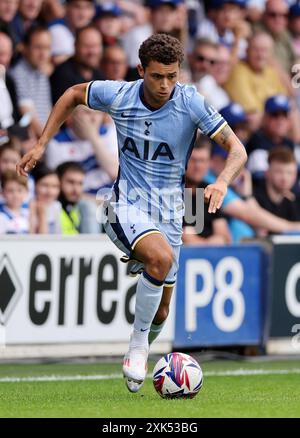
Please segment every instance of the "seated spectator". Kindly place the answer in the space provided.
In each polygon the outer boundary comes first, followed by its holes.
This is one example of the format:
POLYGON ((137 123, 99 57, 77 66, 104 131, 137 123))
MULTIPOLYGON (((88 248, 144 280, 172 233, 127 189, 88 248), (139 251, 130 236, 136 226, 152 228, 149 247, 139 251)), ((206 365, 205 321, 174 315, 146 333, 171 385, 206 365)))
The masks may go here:
POLYGON ((217 52, 216 63, 212 67, 211 73, 214 78, 219 86, 223 89, 229 78, 234 64, 233 64, 231 56, 230 51, 227 47, 223 45, 219 45, 217 52))
POLYGON ((0 109, 0 129, 5 129, 13 125, 19 120, 20 116, 18 108, 16 91, 15 84, 12 78, 8 73, 8 69, 10 65, 13 53, 13 45, 12 41, 7 34, 0 31, 0 69, 1 67, 0 76, 0 103, 1 101, 0 109))
POLYGON ((62 231, 63 235, 76 235, 80 233, 99 233, 100 229, 96 217, 96 205, 93 203, 83 199, 83 187, 85 174, 80 164, 73 162, 66 162, 57 167, 57 173, 59 177, 61 186, 61 190, 59 198, 62 208, 60 219, 62 231))
MULTIPOLYGON (((208 204, 204 203, 204 224, 202 232, 198 233, 194 223, 188 223, 186 217, 184 221, 183 236, 183 244, 192 245, 212 244, 221 245, 231 242, 231 237, 227 222, 224 216, 219 210, 214 214, 208 214, 208 204)), ((196 190, 200 188, 204 189, 208 184, 202 180, 203 175, 206 173, 209 166, 210 158, 210 142, 202 139, 197 141, 190 157, 185 177, 186 185, 186 189, 191 189, 185 191, 185 198, 186 212, 188 207, 187 205, 189 202, 189 207, 193 216, 200 218, 199 212, 196 211, 197 204, 196 197, 196 190), (191 196, 187 196, 190 194, 190 190, 192 191, 191 196)))
POLYGON ((18 44, 24 41, 23 40, 28 31, 31 27, 39 24, 38 18, 41 11, 43 0, 21 0, 19 3, 18 13, 17 13, 12 22, 12 24, 16 33, 17 39, 18 44))
POLYGON ((117 4, 113 3, 105 3, 102 5, 98 5, 96 8, 96 14, 94 19, 94 23, 96 27, 100 32, 102 36, 104 48, 114 46, 120 42, 120 38, 122 33, 122 24, 121 17, 122 11, 117 4))
POLYGON ((246 147, 248 155, 248 161, 247 166, 253 176, 254 180, 264 178, 265 171, 268 169, 268 153, 276 146, 285 146, 293 151, 295 146, 289 137, 291 126, 289 120, 290 104, 288 98, 282 95, 278 95, 268 98, 265 104, 265 112, 262 123, 262 127, 252 135, 247 144, 246 147))
POLYGON ((54 20, 61 19, 65 16, 65 7, 61 0, 43 0, 42 8, 41 13, 41 20, 43 20, 43 22, 50 23, 54 21, 54 20))
MULTIPOLYGON (((149 7, 150 14, 144 13, 138 14, 144 18, 142 20, 135 16, 136 25, 126 31, 122 36, 122 45, 126 53, 130 69, 128 80, 135 80, 139 78, 136 67, 140 62, 138 55, 139 48, 143 41, 154 33, 166 33, 176 37, 181 40, 182 34, 182 29, 178 29, 178 15, 184 12, 179 8, 182 6, 183 0, 148 0, 145 5, 149 7)), ((131 2, 120 1, 120 3, 123 10, 132 14, 136 6, 128 8, 131 2)), ((184 18, 187 16, 184 13, 184 18)))
MULTIPOLYGON (((300 222, 293 222, 280 218, 269 212, 260 206, 253 196, 253 194, 248 191, 241 195, 233 188, 229 187, 225 196, 221 209, 228 219, 233 242, 237 242, 246 238, 248 239, 255 236, 254 228, 260 236, 262 229, 264 237, 269 232, 275 233, 296 232, 298 233, 300 229, 300 222)), ((219 146, 215 145, 212 152, 211 163, 211 169, 203 176, 203 180, 210 184, 215 182, 219 174, 223 171, 227 157, 227 153, 219 146)))
POLYGON ((103 57, 101 65, 101 70, 105 76, 107 80, 125 80, 127 73, 128 69, 128 65, 127 61, 126 54, 123 48, 117 45, 108 47, 104 50, 103 57))
POLYGON ((31 28, 27 33, 24 39, 24 46, 23 57, 10 72, 15 82, 16 86, 19 109, 22 114, 29 112, 32 113, 32 120, 31 125, 37 137, 41 135, 43 126, 46 122, 52 107, 51 98, 51 92, 48 71, 50 62, 51 38, 48 29, 42 26, 37 26, 31 28))
POLYGON ((243 144, 246 145, 249 139, 250 132, 247 121, 247 116, 242 106, 235 102, 231 102, 230 104, 223 108, 219 111, 220 113, 228 123, 234 132, 243 144))
POLYGON ((292 38, 292 45, 295 55, 298 59, 299 61, 300 57, 300 6, 299 2, 297 2, 290 7, 289 12, 289 30, 291 34, 292 38))
POLYGON ((265 33, 261 32, 255 34, 250 38, 245 61, 241 61, 235 65, 230 76, 228 81, 225 85, 225 89, 232 100, 238 103, 243 107, 247 114, 251 130, 256 130, 260 125, 264 107, 265 100, 269 97, 278 94, 289 94, 277 71, 271 64, 273 47, 273 42, 271 37, 265 33))
MULTIPOLYGON (((168 1, 160 0, 148 0, 147 4, 151 10, 151 15, 152 33, 165 33, 173 36, 177 38, 182 42, 183 34, 182 36, 181 30, 178 26, 178 16, 180 12, 183 16, 185 12, 181 10, 180 7, 184 0, 172 0, 168 1)), ((180 24, 183 25, 187 24, 184 22, 180 24)))
MULTIPOLYGON (((16 14, 18 9, 19 4, 19 0, 0 0, 0 32, 6 33, 11 39, 15 50, 18 40, 15 30, 12 24, 12 21, 16 14)), ((1 43, 0 46, 1 48, 1 43)))
POLYGON ((23 207, 24 202, 28 194, 27 179, 17 175, 15 171, 7 171, 1 175, 1 184, 2 188, 3 202, 0 206, 0 234, 28 234, 31 230, 30 210, 23 207))
POLYGON ((218 52, 218 46, 207 39, 200 39, 195 42, 194 48, 189 60, 191 69, 193 82, 200 93, 205 97, 209 104, 213 105, 218 110, 227 105, 230 101, 228 96, 224 89, 219 86, 213 76, 212 71, 217 62, 218 52))
POLYGON ((246 0, 213 0, 209 5, 209 18, 201 21, 199 25, 197 34, 198 38, 208 38, 217 44, 221 44, 227 46, 230 50, 232 55, 232 59, 235 63, 239 58, 244 58, 247 45, 247 40, 251 33, 251 29, 245 20, 245 12, 246 0))
MULTIPOLYGON (((21 159, 21 151, 19 147, 14 143, 17 143, 12 141, 0 146, 0 178, 6 171, 15 171, 17 162, 21 159)), ((25 201, 26 205, 34 196, 34 183, 33 179, 31 175, 29 175, 27 180, 28 182, 28 196, 25 201)), ((3 200, 1 192, 1 182, 0 185, 0 205, 3 200)))
POLYGON ((75 55, 57 67, 52 75, 50 79, 51 83, 52 95, 53 103, 55 103, 64 92, 70 87, 77 84, 91 81, 104 79, 103 74, 98 70, 102 56, 102 40, 100 32, 92 26, 89 26, 79 30, 76 36, 75 47, 75 55))
POLYGON ((289 7, 287 1, 283 0, 268 0, 266 3, 265 10, 263 16, 262 24, 258 25, 259 28, 267 32, 272 38, 274 42, 274 54, 278 64, 287 74, 290 78, 291 73, 291 69, 296 60, 294 51, 293 49, 291 37, 288 31, 288 25, 289 7))
POLYGON ((264 208, 279 217, 292 221, 300 221, 300 198, 293 193, 293 189, 296 183, 297 177, 297 165, 295 157, 293 153, 290 149, 282 147, 276 147, 270 151, 268 159, 269 168, 266 172, 265 183, 254 191, 254 195, 259 204, 264 208))
POLYGON ((52 51, 53 61, 55 65, 60 64, 75 54, 75 36, 77 31, 89 25, 91 22, 95 12, 94 2, 91 0, 67 0, 66 5, 65 17, 51 22, 49 28, 52 39, 52 51))
POLYGON ((42 234, 61 234, 61 228, 60 217, 62 208, 58 198, 60 190, 60 184, 59 179, 55 171, 48 169, 43 163, 39 163, 31 172, 35 182, 35 199, 31 204, 33 220, 33 229, 35 233, 42 234))
POLYGON ((117 176, 118 168, 118 149, 115 125, 112 121, 107 119, 107 116, 100 112, 92 110, 84 106, 78 106, 66 122, 67 128, 62 130, 49 145, 46 152, 46 161, 49 167, 53 169, 64 162, 69 161, 75 161, 80 164, 85 173, 84 183, 83 188, 84 192, 94 196, 98 190, 104 187, 110 187, 117 176))

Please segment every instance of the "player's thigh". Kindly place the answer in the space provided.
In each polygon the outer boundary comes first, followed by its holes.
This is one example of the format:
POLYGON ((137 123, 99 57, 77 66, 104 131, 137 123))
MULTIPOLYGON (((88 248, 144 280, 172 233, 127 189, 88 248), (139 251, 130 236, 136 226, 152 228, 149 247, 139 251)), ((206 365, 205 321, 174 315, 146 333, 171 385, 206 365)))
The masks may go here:
POLYGON ((172 265, 174 258, 173 252, 172 248, 164 236, 160 233, 156 233, 147 235, 142 239, 138 242, 134 249, 133 254, 134 258, 141 260, 145 264, 153 262, 160 262, 164 263, 167 262, 172 265))
POLYGON ((129 256, 132 257, 136 248, 142 240, 148 236, 155 234, 161 234, 157 227, 149 219, 148 215, 139 210, 133 205, 119 205, 115 208, 109 205, 104 213, 104 228, 107 234, 113 242, 117 246, 129 256))

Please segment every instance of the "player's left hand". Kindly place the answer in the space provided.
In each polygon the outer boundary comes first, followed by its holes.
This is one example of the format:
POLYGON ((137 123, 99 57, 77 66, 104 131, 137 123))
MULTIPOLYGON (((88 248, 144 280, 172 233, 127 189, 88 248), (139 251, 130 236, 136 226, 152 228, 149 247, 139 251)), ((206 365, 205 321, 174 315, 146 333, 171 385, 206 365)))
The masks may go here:
POLYGON ((209 185, 205 188, 204 193, 205 202, 209 203, 208 213, 216 213, 217 209, 221 207, 222 203, 227 191, 227 183, 224 181, 217 181, 214 183, 209 185))

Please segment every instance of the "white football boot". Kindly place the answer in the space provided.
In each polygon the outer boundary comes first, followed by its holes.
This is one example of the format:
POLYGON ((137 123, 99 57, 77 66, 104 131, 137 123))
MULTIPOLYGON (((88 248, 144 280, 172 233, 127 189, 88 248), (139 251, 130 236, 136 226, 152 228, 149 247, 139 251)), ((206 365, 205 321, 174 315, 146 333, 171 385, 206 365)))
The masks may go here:
POLYGON ((124 358, 123 365, 123 374, 125 381, 127 387, 130 392, 134 393, 138 392, 143 385, 148 369, 147 364, 149 349, 142 346, 134 347, 130 346, 129 349, 124 358))

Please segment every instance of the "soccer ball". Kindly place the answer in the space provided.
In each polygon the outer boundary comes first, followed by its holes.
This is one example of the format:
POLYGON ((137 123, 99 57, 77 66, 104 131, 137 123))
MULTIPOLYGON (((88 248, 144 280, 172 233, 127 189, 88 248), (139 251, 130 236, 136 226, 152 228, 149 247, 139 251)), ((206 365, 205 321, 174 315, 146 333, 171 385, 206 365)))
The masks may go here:
POLYGON ((176 352, 168 354, 161 358, 156 364, 153 371, 153 383, 156 390, 162 398, 193 398, 201 389, 203 382, 203 374, 200 366, 196 360, 190 356, 186 354, 176 352))

